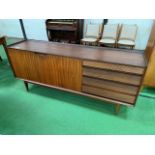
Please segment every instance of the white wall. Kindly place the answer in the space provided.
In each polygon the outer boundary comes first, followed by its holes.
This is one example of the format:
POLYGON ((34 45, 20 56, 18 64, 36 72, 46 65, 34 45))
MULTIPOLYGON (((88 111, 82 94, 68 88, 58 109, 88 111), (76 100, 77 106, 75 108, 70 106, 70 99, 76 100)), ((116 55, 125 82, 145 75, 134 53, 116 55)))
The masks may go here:
POLYGON ((84 25, 83 36, 84 36, 86 29, 86 25, 89 24, 98 24, 99 22, 99 24, 103 23, 103 19, 84 19, 84 25))
POLYGON ((152 23, 153 25, 153 20, 151 19, 111 19, 107 21, 109 22, 107 23, 111 23, 126 24, 137 24, 138 28, 138 30, 136 40, 136 44, 135 49, 144 50, 146 47, 149 37, 151 31, 152 23))
POLYGON ((44 40, 48 40, 46 30, 45 19, 23 19, 23 21, 26 33, 28 39, 44 40))
POLYGON ((2 35, 14 37, 19 37, 23 38, 23 36, 20 24, 18 19, 0 19, 0 36, 4 36, 2 35))
MULTIPOLYGON (((153 22, 153 19, 110 19, 109 18, 108 23, 117 23, 124 24, 122 23, 129 24, 137 24, 138 26, 138 31, 136 40, 136 44, 135 49, 139 49, 141 50, 145 49, 150 33, 153 22)), ((45 19, 25 19, 23 20, 24 24, 26 33, 28 39, 47 40, 48 40, 47 36, 46 31, 45 19)), ((1 19, 0 22, 0 35, 5 35, 17 37, 23 37, 22 33, 18 19, 1 19)), ((84 22, 84 30, 85 32, 85 27, 87 23, 102 23, 103 21, 103 19, 85 19, 84 22)))

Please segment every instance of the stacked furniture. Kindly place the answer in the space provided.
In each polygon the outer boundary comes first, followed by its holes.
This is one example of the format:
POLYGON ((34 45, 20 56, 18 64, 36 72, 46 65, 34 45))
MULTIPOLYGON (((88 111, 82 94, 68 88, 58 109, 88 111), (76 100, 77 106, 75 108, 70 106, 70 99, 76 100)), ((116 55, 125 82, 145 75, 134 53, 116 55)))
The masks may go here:
POLYGON ((31 40, 27 40, 7 47, 7 54, 15 77, 23 80, 28 91, 28 83, 31 83, 49 87, 82 95, 105 101, 116 105, 116 111, 118 111, 120 105, 134 106, 136 102, 141 86, 146 67, 145 55, 141 52, 133 50, 132 54, 128 51, 130 50, 99 47, 88 47, 80 45, 66 44, 50 42, 42 41, 31 40))
POLYGON ((47 34, 49 41, 65 42, 74 43, 79 43, 81 38, 82 38, 83 28, 83 20, 81 19, 49 19, 47 20, 46 21, 46 26, 47 34))

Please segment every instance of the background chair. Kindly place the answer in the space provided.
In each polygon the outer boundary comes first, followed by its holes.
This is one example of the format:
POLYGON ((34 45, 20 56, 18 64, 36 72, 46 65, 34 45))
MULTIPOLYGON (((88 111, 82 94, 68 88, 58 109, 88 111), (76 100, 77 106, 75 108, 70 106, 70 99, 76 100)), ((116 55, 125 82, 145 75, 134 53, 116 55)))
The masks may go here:
POLYGON ((87 44, 90 45, 90 44, 93 45, 97 45, 97 43, 101 35, 102 25, 100 24, 87 24, 86 28, 86 32, 83 39, 81 39, 81 43, 85 45, 87 44))
POLYGON ((116 43, 118 35, 119 29, 119 25, 117 24, 106 24, 108 25, 104 25, 104 30, 103 31, 102 38, 99 42, 99 45, 113 45, 111 46, 116 47, 116 43))
POLYGON ((118 42, 117 41, 117 46, 119 47, 121 46, 130 47, 132 50, 135 46, 135 42, 138 28, 137 25, 122 25, 122 26, 118 42))

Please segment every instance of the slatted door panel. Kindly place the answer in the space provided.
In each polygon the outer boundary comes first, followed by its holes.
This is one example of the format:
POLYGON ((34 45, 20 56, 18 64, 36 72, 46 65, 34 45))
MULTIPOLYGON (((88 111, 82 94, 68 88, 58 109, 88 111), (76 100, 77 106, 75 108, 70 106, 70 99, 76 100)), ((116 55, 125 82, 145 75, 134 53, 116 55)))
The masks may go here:
POLYGON ((37 62, 38 66, 37 64, 38 75, 41 82, 42 83, 50 85, 59 86, 61 86, 61 83, 58 72, 58 58, 56 57, 52 57, 48 55, 45 54, 35 53, 35 55, 37 59, 37 62))
POLYGON ((79 60, 71 58, 64 57, 60 57, 59 60, 59 69, 60 73, 61 85, 63 88, 71 89, 72 90, 81 91, 82 79, 82 64, 81 60, 79 60))
POLYGON ((82 72, 82 64, 80 60, 73 59, 71 58, 56 56, 40 54, 36 54, 36 55, 38 59, 38 67, 39 77, 42 83, 43 83, 60 87, 73 90, 80 91, 81 91, 82 72))
POLYGON ((39 82, 40 81, 37 73, 37 60, 34 53, 29 52, 25 51, 21 51, 13 49, 9 49, 8 52, 13 68, 15 73, 16 77, 28 80, 35 81, 39 82))

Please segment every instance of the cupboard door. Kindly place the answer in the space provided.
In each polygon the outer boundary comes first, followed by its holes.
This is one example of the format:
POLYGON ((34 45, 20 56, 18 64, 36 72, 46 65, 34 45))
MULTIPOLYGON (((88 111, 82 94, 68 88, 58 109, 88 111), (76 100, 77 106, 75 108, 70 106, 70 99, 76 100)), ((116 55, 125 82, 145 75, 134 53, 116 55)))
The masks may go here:
POLYGON ((65 57, 57 56, 42 54, 36 54, 38 59, 38 63, 37 67, 38 69, 39 77, 42 83, 43 83, 60 87, 73 90, 80 91, 81 91, 81 85, 82 69, 82 65, 81 61, 76 59, 70 58, 65 57))
POLYGON ((81 91, 82 79, 82 64, 81 60, 73 59, 75 58, 60 57, 58 61, 59 63, 58 67, 59 69, 59 74, 61 81, 61 87, 73 90, 80 91, 81 91))
POLYGON ((41 82, 42 83, 50 85, 59 86, 61 86, 61 83, 58 72, 58 63, 57 59, 58 59, 57 57, 53 57, 49 56, 50 55, 36 53, 37 63, 38 75, 41 82))
POLYGON ((39 82, 39 80, 37 72, 37 60, 34 53, 33 53, 26 51, 22 51, 13 49, 9 49, 8 52, 11 62, 13 69, 15 73, 16 77, 21 78, 27 80, 35 81, 39 82))

